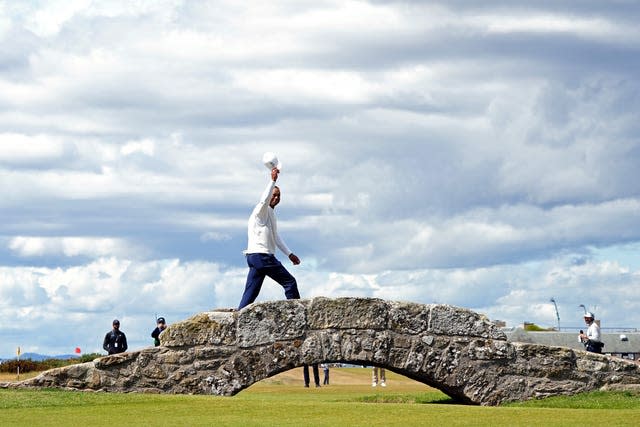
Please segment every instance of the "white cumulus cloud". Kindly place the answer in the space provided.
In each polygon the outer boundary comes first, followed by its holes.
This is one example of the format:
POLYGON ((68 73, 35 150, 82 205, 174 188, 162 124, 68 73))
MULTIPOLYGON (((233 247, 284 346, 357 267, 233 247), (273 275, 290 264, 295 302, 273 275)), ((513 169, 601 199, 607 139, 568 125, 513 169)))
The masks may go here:
POLYGON ((131 244, 122 239, 114 238, 70 237, 45 237, 17 236, 9 240, 8 248, 22 257, 37 257, 49 255, 56 255, 69 257, 82 256, 94 258, 105 256, 124 256, 134 250, 131 244))

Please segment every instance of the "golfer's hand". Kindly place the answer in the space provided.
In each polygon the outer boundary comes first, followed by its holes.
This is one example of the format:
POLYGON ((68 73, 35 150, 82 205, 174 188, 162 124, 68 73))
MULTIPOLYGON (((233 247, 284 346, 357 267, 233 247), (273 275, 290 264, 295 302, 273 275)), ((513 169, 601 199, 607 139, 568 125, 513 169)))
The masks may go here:
POLYGON ((279 172, 280 171, 276 168, 273 168, 271 171, 271 177, 273 182, 277 181, 278 176, 279 172))
POLYGON ((289 258, 294 265, 299 265, 301 261, 300 260, 296 255, 292 253, 292 254, 289 255, 289 258))

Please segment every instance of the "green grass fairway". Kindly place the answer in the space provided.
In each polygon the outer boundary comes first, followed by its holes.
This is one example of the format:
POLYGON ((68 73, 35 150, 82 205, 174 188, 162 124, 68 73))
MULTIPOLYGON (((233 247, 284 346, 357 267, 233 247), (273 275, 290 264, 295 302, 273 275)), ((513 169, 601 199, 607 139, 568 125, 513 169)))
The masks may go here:
POLYGON ((594 393, 568 398, 556 398, 548 400, 500 407, 480 407, 453 404, 447 396, 436 390, 387 371, 388 388, 371 388, 370 369, 356 368, 331 369, 331 385, 318 388, 303 388, 301 368, 289 371, 259 383, 233 397, 72 392, 56 390, 0 390, 0 426, 163 426, 430 426, 586 426, 594 419, 600 424, 611 426, 636 426, 640 417, 640 397, 630 393, 594 393))

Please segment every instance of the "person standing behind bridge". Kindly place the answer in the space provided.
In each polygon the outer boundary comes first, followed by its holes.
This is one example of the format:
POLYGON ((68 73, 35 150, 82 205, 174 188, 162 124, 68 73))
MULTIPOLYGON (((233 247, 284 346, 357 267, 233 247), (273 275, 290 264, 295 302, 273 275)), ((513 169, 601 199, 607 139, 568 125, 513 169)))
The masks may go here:
POLYGON ((103 349, 110 355, 125 352, 128 348, 126 336, 120 329, 120 323, 118 319, 114 319, 112 323, 112 330, 107 333, 103 341, 103 349))
POLYGON ((329 385, 329 364, 325 363, 321 364, 321 366, 323 369, 324 377, 323 381, 323 385, 329 385))
POLYGON ((238 309, 242 308, 254 302, 259 293, 265 277, 270 277, 284 288, 286 299, 300 299, 296 280, 275 257, 276 246, 285 253, 294 265, 300 264, 300 260, 287 246, 278 233, 274 209, 280 201, 280 189, 275 185, 279 172, 279 168, 275 167, 271 171, 271 179, 260 200, 252 212, 248 222, 248 245, 245 253, 249 270, 244 291, 238 309))
MULTIPOLYGON (((317 363, 313 363, 312 366, 314 381, 315 385, 317 388, 321 387, 320 383, 319 374, 319 368, 317 363)), ((309 368, 308 364, 304 364, 303 367, 303 371, 304 387, 308 388, 310 383, 309 368)))
POLYGON ((152 331, 151 336, 154 340, 154 346, 160 346, 160 341, 159 337, 161 333, 165 330, 167 326, 164 317, 159 317, 157 320, 157 327, 152 331))
POLYGON ((386 380, 385 369, 374 366, 373 365, 372 372, 372 387, 376 387, 378 383, 378 380, 380 380, 380 386, 382 387, 386 387, 386 380))
POLYGON ((591 352, 597 353, 601 353, 604 345, 601 340, 601 334, 599 325, 595 322, 594 315, 590 312, 586 312, 584 315, 585 322, 588 327, 586 334, 581 331, 579 338, 585 347, 586 351, 591 352))

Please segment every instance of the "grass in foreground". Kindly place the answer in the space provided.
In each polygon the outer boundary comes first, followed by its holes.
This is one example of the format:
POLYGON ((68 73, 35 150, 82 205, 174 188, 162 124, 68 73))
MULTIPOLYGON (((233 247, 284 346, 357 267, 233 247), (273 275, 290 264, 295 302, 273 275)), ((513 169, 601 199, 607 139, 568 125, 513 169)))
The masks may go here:
POLYGON ((370 370, 359 368, 332 369, 332 383, 327 387, 303 389, 300 369, 290 371, 259 383, 233 397, 99 393, 74 392, 55 390, 0 390, 0 425, 59 426, 75 425, 108 426, 124 424, 134 426, 150 425, 159 426, 385 426, 441 425, 456 426, 464 425, 483 426, 584 426, 587 419, 597 419, 614 426, 636 425, 640 415, 638 397, 628 393, 592 393, 572 398, 556 398, 501 407, 483 407, 452 404, 447 396, 438 391, 388 371, 388 387, 373 389, 370 385, 370 370), (591 409, 586 413, 583 407, 593 407, 591 403, 602 409, 591 409))
POLYGON ((594 391, 571 396, 564 396, 550 397, 545 399, 507 404, 503 406, 533 408, 556 408, 579 409, 609 409, 613 410, 626 409, 633 409, 640 410, 640 393, 627 391, 615 392, 594 391))

